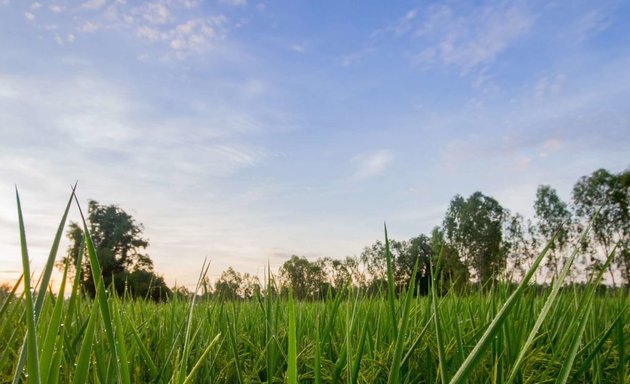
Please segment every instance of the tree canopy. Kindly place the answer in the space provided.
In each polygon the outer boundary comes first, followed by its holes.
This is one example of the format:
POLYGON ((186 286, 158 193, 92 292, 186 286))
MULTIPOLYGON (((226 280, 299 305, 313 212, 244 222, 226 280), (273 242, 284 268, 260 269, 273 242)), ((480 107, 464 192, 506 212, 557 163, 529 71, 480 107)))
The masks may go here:
MULTIPOLYGON (((144 252, 149 244, 148 240, 142 237, 143 227, 142 223, 137 223, 133 217, 116 205, 102 205, 92 200, 88 205, 87 224, 97 255, 102 272, 103 281, 106 287, 112 286, 121 294, 126 293, 136 297, 149 297, 155 299, 166 298, 171 293, 163 279, 153 272, 153 263, 149 256, 144 252)), ((71 222, 67 234, 70 244, 64 261, 68 261, 71 265, 75 265, 81 252, 86 252, 83 245, 84 231, 77 223, 71 222)), ((95 293, 94 281, 89 263, 82 263, 82 269, 76 272, 76 277, 81 281, 84 291, 93 297, 95 293)))

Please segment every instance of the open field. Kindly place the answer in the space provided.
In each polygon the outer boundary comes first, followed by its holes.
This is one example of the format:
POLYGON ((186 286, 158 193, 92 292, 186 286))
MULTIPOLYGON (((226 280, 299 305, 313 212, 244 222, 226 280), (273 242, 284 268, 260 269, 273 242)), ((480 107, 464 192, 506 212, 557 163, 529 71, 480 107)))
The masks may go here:
MULTIPOLYGON (((403 332, 399 381, 408 383, 438 382, 442 368, 448 381, 452 378, 508 297, 507 290, 498 289, 491 294, 438 298, 440 342, 437 336, 430 297, 411 298, 407 316, 403 319, 401 302, 396 301, 398 326, 392 324, 387 300, 348 295, 323 302, 294 303, 296 352, 287 350, 291 309, 286 300, 275 299, 245 302, 227 302, 199 301, 192 306, 190 301, 173 300, 163 304, 143 301, 121 301, 113 297, 108 300, 119 356, 126 355, 126 364, 114 358, 98 303, 76 297, 65 302, 47 299, 41 311, 37 329, 39 363, 42 382, 82 382, 78 375, 91 382, 117 382, 119 371, 126 371, 131 382, 214 382, 218 383, 255 382, 287 382, 288 361, 296 358, 297 382, 387 382, 398 347, 396 331, 403 332), (441 361, 439 345, 443 346, 441 361)), ((578 308, 584 292, 563 292, 544 321, 516 376, 516 382, 538 383, 554 381, 574 353, 574 360, 569 371, 569 382, 623 383, 630 379, 626 354, 630 351, 630 327, 624 320, 623 312, 630 300, 622 294, 594 297, 586 313, 578 308), (571 348, 581 331, 583 335, 576 351, 571 348)), ((527 292, 507 317, 481 358, 467 375, 469 382, 505 382, 545 302, 545 296, 527 292)), ((23 301, 14 301, 3 308, 0 338, 4 347, 0 357, 0 381, 9 382, 13 376, 26 328, 23 301)))
MULTIPOLYGON (((396 299, 388 239, 385 232, 388 278, 387 287, 381 295, 369 297, 356 290, 343 290, 321 301, 295 303, 290 290, 288 297, 259 293, 251 301, 227 301, 205 300, 202 296, 174 297, 165 303, 121 298, 105 289, 97 257, 88 228, 84 221, 86 259, 78 257, 76 271, 84 261, 94 270, 95 300, 82 296, 78 279, 67 279, 67 263, 58 293, 52 294, 47 288, 73 194, 69 201, 52 246, 47 266, 37 283, 32 282, 20 203, 18 199, 24 280, 22 294, 17 296, 19 281, 4 298, 0 313, 0 341, 4 347, 0 355, 0 378, 2 382, 56 383, 205 382, 228 383, 271 382, 357 383, 510 382, 521 383, 570 382, 624 383, 630 381, 627 353, 630 349, 630 328, 625 320, 629 299, 623 290, 599 295, 597 290, 612 253, 600 271, 585 286, 560 290, 576 254, 569 259, 552 287, 541 293, 528 284, 548 251, 548 246, 538 255, 518 286, 499 285, 463 296, 438 294, 440 283, 435 276, 428 296, 415 295, 415 289, 404 291, 396 299)), ((198 282, 202 282, 210 266, 203 266, 198 282)), ((409 286, 416 287, 416 265, 409 286)), ((434 269, 439 270, 440 256, 434 269)))

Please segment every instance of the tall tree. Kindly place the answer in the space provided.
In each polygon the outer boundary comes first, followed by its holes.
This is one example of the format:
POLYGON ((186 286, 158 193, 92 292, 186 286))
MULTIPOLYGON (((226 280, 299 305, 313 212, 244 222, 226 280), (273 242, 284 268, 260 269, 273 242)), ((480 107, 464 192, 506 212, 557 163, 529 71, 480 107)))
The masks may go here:
MULTIPOLYGON (((604 169, 599 169, 590 175, 581 177, 573 187, 573 197, 576 213, 580 220, 583 227, 591 222, 591 240, 588 246, 595 254, 599 254, 601 258, 593 258, 594 267, 598 268, 602 263, 602 258, 609 254, 615 244, 620 243, 615 258, 616 265, 620 270, 626 284, 630 286, 630 214, 629 210, 630 192, 630 168, 618 174, 613 174, 604 169)), ((612 263, 609 268, 609 272, 613 285, 615 285, 615 275, 612 263)))
POLYGON ((509 250, 507 258, 508 268, 507 266, 505 276, 510 282, 525 275, 526 271, 530 269, 532 263, 539 250, 540 244, 537 228, 530 219, 525 220, 521 214, 516 213, 510 216, 504 231, 504 238, 507 244, 509 250))
POLYGON ((564 263, 566 257, 565 252, 570 241, 572 229, 572 215, 566 203, 561 200, 555 189, 548 185, 540 185, 537 190, 535 204, 534 202, 535 217, 537 220, 537 229, 544 242, 550 241, 555 236, 554 242, 550 246, 547 256, 547 261, 546 265, 550 273, 557 277, 560 269, 564 263))
POLYGON ((323 268, 321 263, 317 262, 312 263, 304 257, 294 255, 280 267, 280 277, 283 283, 285 291, 291 285, 293 293, 298 299, 317 298, 322 294, 322 287, 325 282, 325 277, 323 268))
POLYGON ((446 238, 455 249, 466 265, 474 272, 476 277, 481 283, 485 283, 498 276, 506 265, 506 258, 507 250, 502 238, 504 222, 508 216, 507 211, 493 198, 485 195, 480 192, 476 192, 466 199, 459 195, 455 196, 451 201, 443 222, 446 238))
MULTIPOLYGON (((148 245, 148 241, 142 237, 143 227, 141 223, 137 223, 134 218, 116 205, 102 205, 95 201, 90 201, 88 205, 87 223, 95 248, 101 269, 104 283, 108 288, 113 282, 119 294, 123 292, 125 287, 129 288, 129 292, 139 296, 144 294, 139 287, 144 286, 162 292, 166 295, 170 293, 162 278, 153 274, 153 263, 149 257, 144 251, 148 245)), ((71 223, 67 234, 70 244, 65 258, 74 266, 79 255, 85 249, 81 246, 83 235, 83 229, 75 223, 71 223)), ((96 294, 90 265, 86 261, 80 271, 76 271, 76 278, 80 279, 85 291, 92 296, 96 294)), ((159 295, 154 292, 150 296, 159 295)))
POLYGON ((231 266, 228 269, 222 272, 222 273, 215 283, 215 295, 222 300, 234 300, 240 297, 239 290, 243 282, 243 277, 240 273, 235 271, 231 266))
MULTIPOLYGON (((453 287, 457 291, 463 292, 469 281, 469 272, 468 267, 464 264, 455 248, 446 240, 444 230, 438 226, 433 228, 429 242, 431 250, 431 261, 436 268, 439 260, 438 280, 442 284, 441 291, 453 287)), ((428 284, 431 281, 429 277, 428 284)), ((430 276, 430 272, 426 275, 430 276)))

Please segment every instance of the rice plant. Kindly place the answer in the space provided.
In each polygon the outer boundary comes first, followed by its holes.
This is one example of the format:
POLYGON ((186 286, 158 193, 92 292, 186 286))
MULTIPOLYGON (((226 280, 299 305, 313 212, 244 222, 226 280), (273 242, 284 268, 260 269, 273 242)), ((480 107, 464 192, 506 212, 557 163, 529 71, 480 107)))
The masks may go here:
MULTIPOLYGON (((593 276, 585 288, 562 289, 565 269, 549 290, 540 293, 529 284, 548 249, 542 250, 518 286, 497 285, 486 291, 460 295, 438 289, 439 259, 435 265, 430 293, 425 297, 414 291, 415 270, 408 288, 397 298, 395 294, 387 232, 385 238, 389 282, 386 291, 376 297, 351 289, 341 290, 322 301, 300 301, 274 294, 269 288, 249 301, 222 301, 194 296, 183 298, 176 295, 166 303, 120 297, 112 287, 105 287, 99 273, 93 274, 98 293, 93 301, 82 294, 79 284, 70 283, 66 264, 57 293, 47 289, 69 207, 76 198, 73 189, 54 238, 49 258, 38 285, 30 272, 27 239, 19 196, 16 191, 23 270, 23 276, 0 306, 0 382, 57 383, 369 383, 588 383, 630 383, 630 370, 626 351, 630 350, 630 327, 625 321, 630 300, 624 291, 597 293, 603 272, 593 276)), ((98 259, 88 229, 84 222, 86 260, 78 259, 75 269, 88 262, 93 271, 99 271, 98 259)), ((267 288, 273 287, 274 278, 269 267, 266 274, 267 288)), ((211 265, 204 262, 198 282, 202 282, 211 265)))

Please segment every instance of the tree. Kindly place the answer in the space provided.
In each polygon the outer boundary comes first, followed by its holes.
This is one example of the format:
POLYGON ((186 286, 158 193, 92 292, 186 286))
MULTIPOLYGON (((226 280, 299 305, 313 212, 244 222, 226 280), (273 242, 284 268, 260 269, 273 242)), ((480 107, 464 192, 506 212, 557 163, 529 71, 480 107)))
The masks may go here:
POLYGON ((550 241, 555 236, 553 243, 551 243, 547 254, 547 261, 546 265, 550 273, 557 277, 561 266, 566 261, 565 251, 570 240, 572 229, 572 215, 568 208, 567 204, 562 201, 557 194, 557 191, 548 185, 540 185, 537 190, 535 204, 534 202, 535 217, 537 220, 537 228, 539 233, 542 237, 544 242, 550 241))
MULTIPOLYGON (((136 222, 134 218, 116 205, 102 205, 95 201, 90 201, 88 205, 87 223, 96 252, 105 286, 109 287, 113 284, 118 293, 122 294, 127 286, 129 293, 135 296, 144 296, 148 295, 153 298, 162 298, 160 291, 165 295, 170 295, 170 291, 162 278, 153 273, 153 264, 148 255, 143 252, 149 244, 147 240, 142 237, 143 225, 136 222)), ((83 229, 76 223, 70 223, 69 229, 67 233, 70 243, 66 256, 63 261, 67 261, 74 267, 81 252, 85 251, 82 241, 84 236, 83 229)), ((96 291, 90 265, 84 257, 81 269, 75 272, 84 289, 90 296, 94 297, 96 291)))
POLYGON ((437 226, 432 231, 429 244, 432 252, 431 258, 434 268, 437 267, 438 258, 440 262, 437 280, 442 284, 441 290, 445 290, 449 287, 453 287, 456 291, 463 292, 469 280, 469 272, 468 268, 461 260, 456 249, 452 245, 448 243, 445 237, 444 230, 437 226))
POLYGON ((422 234, 402 243, 404 247, 397 255, 395 262, 395 278, 399 293, 403 287, 408 287, 415 267, 417 262, 418 267, 416 279, 416 287, 419 287, 421 294, 427 294, 429 289, 430 273, 430 262, 433 252, 430 243, 430 239, 426 235, 422 234))
POLYGON ((453 246, 467 267, 476 273, 476 278, 484 284, 500 274, 505 266, 507 250, 503 241, 502 230, 505 221, 508 216, 507 212, 494 198, 486 196, 479 192, 475 192, 467 200, 458 194, 451 200, 443 225, 447 241, 453 246))
POLYGON ((538 253, 539 245, 537 229, 529 219, 525 220, 522 215, 517 213, 509 217, 506 227, 504 229, 504 240, 507 244, 509 251, 507 257, 508 267, 505 276, 508 281, 514 281, 516 278, 516 273, 521 278, 525 275, 526 271, 530 269, 532 261, 538 253))
POLYGON ((322 286, 324 286, 325 280, 324 270, 321 263, 316 262, 312 263, 304 257, 294 255, 280 267, 280 277, 283 283, 283 289, 286 291, 291 285, 295 297, 299 299, 316 298, 320 297, 325 292, 322 292, 322 286))
MULTIPOLYGON (((611 252, 614 245, 619 242, 615 259, 617 267, 621 269, 621 273, 627 285, 630 285, 630 213, 629 209, 630 195, 630 169, 618 174, 613 174, 604 169, 599 169, 588 176, 584 176, 578 180, 573 189, 573 201, 575 206, 576 214, 581 221, 582 227, 591 224, 591 240, 587 246, 596 255, 598 247, 605 257, 611 252)), ((613 285, 615 285, 615 276, 612 263, 609 268, 609 272, 613 285)), ((593 258, 593 268, 598 269, 602 263, 601 259, 593 258)))
POLYGON ((239 289, 243 281, 243 277, 230 266, 227 270, 223 271, 221 275, 215 283, 215 295, 222 300, 234 300, 239 298, 239 289))

